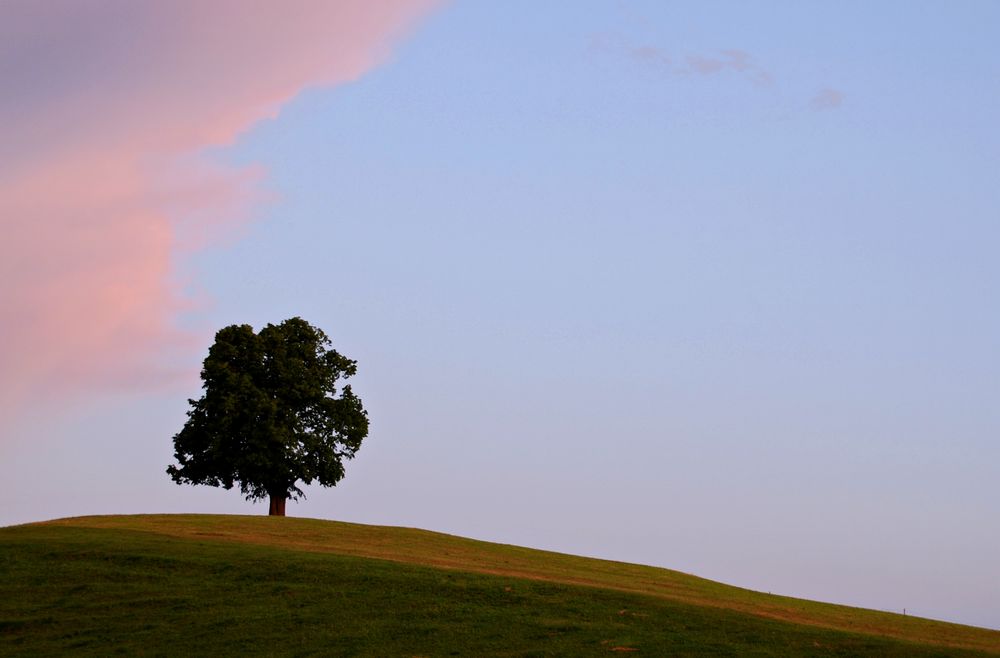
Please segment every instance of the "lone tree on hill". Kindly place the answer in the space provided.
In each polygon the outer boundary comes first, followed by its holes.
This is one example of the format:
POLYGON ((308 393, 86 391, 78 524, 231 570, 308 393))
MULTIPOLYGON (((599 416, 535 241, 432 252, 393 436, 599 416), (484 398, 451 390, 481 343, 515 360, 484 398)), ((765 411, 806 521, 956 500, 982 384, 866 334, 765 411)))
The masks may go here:
POLYGON ((189 483, 232 488, 236 483, 249 501, 270 497, 269 515, 285 516, 285 500, 304 496, 296 482, 333 486, 345 476, 343 461, 353 458, 368 432, 368 418, 360 399, 354 395, 349 385, 343 385, 337 398, 337 382, 356 374, 356 362, 329 348, 330 340, 322 331, 296 316, 277 325, 268 324, 256 334, 250 325, 232 325, 219 330, 201 371, 204 394, 199 400, 189 400, 188 420, 174 439, 176 465, 168 466, 167 472, 177 484, 189 483))

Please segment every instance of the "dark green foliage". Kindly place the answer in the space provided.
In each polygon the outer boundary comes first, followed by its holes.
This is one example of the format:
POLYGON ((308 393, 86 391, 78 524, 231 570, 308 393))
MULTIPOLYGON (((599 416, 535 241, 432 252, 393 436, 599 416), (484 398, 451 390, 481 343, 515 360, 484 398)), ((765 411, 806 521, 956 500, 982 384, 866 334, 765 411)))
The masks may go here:
POLYGON ((232 325, 219 330, 201 371, 204 394, 199 400, 191 400, 187 423, 174 438, 176 464, 166 470, 175 482, 219 486, 229 489, 238 484, 243 495, 253 500, 269 497, 282 501, 303 496, 297 482, 334 486, 344 475, 344 461, 353 458, 368 433, 368 418, 360 399, 354 395, 349 384, 341 386, 338 397, 338 383, 356 373, 356 363, 330 348, 330 339, 319 329, 296 317, 275 325, 269 324, 256 334, 250 325, 232 325))
POLYGON ((351 656, 698 656, 880 656, 901 658, 994 655, 795 624, 717 608, 697 606, 612 590, 430 568, 381 560, 302 552, 254 545, 169 538, 145 532, 43 526, 0 528, 0 656, 200 655, 351 656))

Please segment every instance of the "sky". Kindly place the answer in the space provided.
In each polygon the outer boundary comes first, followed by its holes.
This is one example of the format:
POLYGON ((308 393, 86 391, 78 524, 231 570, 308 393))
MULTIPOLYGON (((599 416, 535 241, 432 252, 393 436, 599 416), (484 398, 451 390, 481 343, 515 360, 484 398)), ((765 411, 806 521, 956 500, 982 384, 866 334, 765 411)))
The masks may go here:
POLYGON ((236 491, 175 485, 165 473, 190 398, 200 396, 199 367, 216 330, 231 323, 262 325, 299 315, 329 333, 336 349, 359 362, 353 387, 370 413, 372 432, 337 488, 308 487, 289 515, 422 528, 514 544, 672 568, 758 590, 1000 628, 1000 441, 1000 309, 994 292, 1000 277, 1000 4, 989 1, 783 2, 594 0, 566 3, 400 0, 374 2, 8 1, 0 4, 0 224, 0 525, 85 514, 184 512, 262 514, 236 491))

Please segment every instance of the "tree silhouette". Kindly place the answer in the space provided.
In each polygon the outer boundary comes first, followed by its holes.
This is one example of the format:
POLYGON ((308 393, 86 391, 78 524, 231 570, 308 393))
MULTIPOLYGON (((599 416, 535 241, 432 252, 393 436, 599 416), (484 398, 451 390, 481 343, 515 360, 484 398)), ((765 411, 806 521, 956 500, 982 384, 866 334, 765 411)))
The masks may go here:
POLYGON ((277 325, 268 324, 256 334, 250 325, 231 325, 218 331, 201 370, 204 394, 199 400, 189 400, 188 420, 174 439, 176 464, 166 470, 176 483, 203 484, 231 489, 236 483, 249 501, 270 497, 269 515, 285 516, 285 500, 304 496, 297 483, 333 486, 344 477, 344 462, 354 457, 368 433, 368 418, 360 399, 353 394, 350 385, 343 385, 338 394, 338 383, 356 374, 356 363, 331 349, 327 334, 296 316, 277 325))

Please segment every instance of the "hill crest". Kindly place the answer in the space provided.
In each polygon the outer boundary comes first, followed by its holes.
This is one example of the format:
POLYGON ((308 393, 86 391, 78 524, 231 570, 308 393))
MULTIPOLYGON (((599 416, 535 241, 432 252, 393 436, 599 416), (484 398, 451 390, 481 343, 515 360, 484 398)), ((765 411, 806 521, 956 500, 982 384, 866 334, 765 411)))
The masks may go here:
POLYGON ((619 591, 803 625, 934 645, 1000 653, 1000 631, 752 591, 661 568, 564 554, 464 538, 420 529, 368 525, 290 517, 210 515, 122 515, 67 518, 16 527, 82 528, 146 534, 200 542, 219 542, 383 560, 433 568, 619 591))

